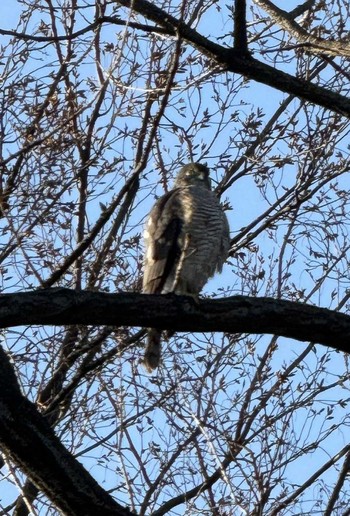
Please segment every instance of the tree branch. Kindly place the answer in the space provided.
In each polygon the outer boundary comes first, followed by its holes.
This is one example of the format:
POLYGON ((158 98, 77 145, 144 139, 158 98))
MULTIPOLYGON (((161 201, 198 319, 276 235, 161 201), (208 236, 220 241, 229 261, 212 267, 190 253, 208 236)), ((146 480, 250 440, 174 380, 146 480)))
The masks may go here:
POLYGON ((289 13, 278 7, 269 0, 254 0, 254 2, 266 11, 275 23, 276 23, 285 30, 300 43, 306 47, 308 47, 313 54, 326 54, 332 56, 337 56, 350 57, 350 45, 349 41, 330 41, 314 36, 298 24, 294 19, 293 12, 289 13))
POLYGON ((234 21, 234 49, 243 55, 248 52, 247 32, 246 21, 246 0, 235 0, 234 21))
POLYGON ((43 416, 36 410, 35 406, 22 395, 14 371, 6 354, 0 346, 0 447, 2 452, 19 467, 46 496, 50 499, 63 515, 76 516, 83 514, 87 516, 105 515, 126 516, 131 516, 131 512, 117 503, 108 493, 104 491, 83 467, 66 449, 55 435, 53 430, 43 416))
POLYGON ((327 309, 300 303, 270 298, 256 298, 245 296, 235 296, 216 300, 202 299, 197 303, 191 297, 172 295, 148 295, 133 293, 113 294, 89 291, 77 291, 61 288, 0 295, 0 328, 24 325, 65 325, 76 324, 151 327, 181 331, 203 332, 208 331, 219 331, 231 333, 241 333, 274 334, 299 340, 322 344, 346 352, 350 352, 350 316, 327 309))
POLYGON ((298 97, 350 118, 350 99, 305 80, 293 76, 257 60, 248 54, 242 55, 234 49, 227 48, 211 41, 181 21, 147 0, 118 0, 116 3, 134 10, 142 15, 147 19, 151 20, 167 30, 169 34, 176 34, 215 62, 222 65, 224 69, 241 75, 298 97))
MULTIPOLYGON (((61 278, 61 277, 67 270, 85 251, 91 244, 100 231, 112 216, 117 208, 119 207, 119 213, 123 215, 126 209, 128 209, 133 200, 138 187, 139 181, 138 177, 140 173, 140 169, 137 169, 132 175, 121 189, 118 195, 106 210, 103 211, 91 230, 77 246, 71 254, 66 257, 61 265, 53 272, 51 276, 42 282, 42 287, 49 287, 61 278)), ((117 220, 121 220, 119 216, 117 220)))
MULTIPOLYGON (((350 100, 346 97, 286 73, 253 58, 247 53, 243 54, 240 50, 226 48, 212 41, 165 11, 146 0, 117 0, 119 4, 133 9, 148 19, 159 25, 151 27, 145 24, 129 22, 128 26, 137 30, 142 30, 148 32, 156 32, 173 36, 177 35, 186 41, 229 71, 240 74, 248 78, 293 95, 350 118, 350 100)), ((125 25, 125 21, 115 17, 101 17, 92 24, 68 36, 36 36, 0 29, 0 34, 15 36, 21 39, 49 42, 72 39, 92 30, 103 23, 109 23, 125 25)), ((304 45, 318 45, 319 52, 334 55, 349 55, 349 43, 328 42, 314 37, 311 42, 308 32, 304 45)), ((294 24, 294 36, 300 40, 303 29, 293 19, 298 8, 288 14, 280 9, 281 13, 287 15, 288 22, 294 24)), ((266 7, 267 3, 261 0, 261 6, 266 7)))
POLYGON ((14 37, 24 41, 48 42, 49 43, 54 42, 56 43, 60 41, 71 41, 89 32, 95 31, 99 27, 103 25, 101 24, 107 23, 115 25, 125 26, 146 32, 164 34, 168 34, 167 30, 160 27, 152 26, 123 20, 115 16, 101 16, 92 23, 81 29, 75 32, 63 35, 41 36, 20 32, 13 30, 0 29, 0 35, 14 37))

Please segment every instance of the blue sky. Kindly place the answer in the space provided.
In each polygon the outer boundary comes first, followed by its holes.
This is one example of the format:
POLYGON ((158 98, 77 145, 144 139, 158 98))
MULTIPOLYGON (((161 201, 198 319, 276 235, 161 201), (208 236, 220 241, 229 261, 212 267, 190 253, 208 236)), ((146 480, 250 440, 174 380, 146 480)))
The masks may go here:
MULTIPOLYGON (((202 408, 196 397, 191 397, 198 385, 190 379, 190 371, 198 381, 203 378, 203 395, 209 397, 211 393, 207 362, 209 353, 233 354, 212 382, 231 382, 226 391, 222 390, 216 400, 217 419, 222 425, 227 408, 237 394, 234 388, 235 382, 246 389, 270 340, 270 336, 251 336, 251 351, 244 340, 229 348, 228 338, 218 334, 210 346, 210 335, 197 334, 191 341, 191 346, 181 337, 164 345, 164 368, 156 375, 148 377, 134 365, 143 351, 139 347, 129 352, 130 362, 118 360, 106 365, 101 383, 92 383, 87 390, 91 397, 101 388, 101 406, 106 407, 106 420, 102 418, 89 427, 80 443, 78 436, 71 439, 64 433, 65 421, 59 427, 67 445, 78 452, 80 459, 106 489, 115 489, 123 480, 117 450, 128 445, 126 434, 116 433, 106 446, 84 453, 94 440, 109 434, 124 420, 152 401, 162 399, 162 390, 173 382, 177 386, 173 404, 190 406, 183 421, 175 421, 192 429, 198 425, 195 417, 202 408), (123 409, 122 413, 110 415, 111 403, 101 385, 107 385, 123 409), (179 372, 172 376, 173 365, 179 364, 179 372), (188 378, 180 376, 186 370, 188 378)), ((251 141, 246 124, 247 118, 261 108, 257 133, 261 130, 286 96, 273 89, 253 82, 242 85, 240 77, 222 74, 203 82, 200 90, 194 91, 187 87, 192 79, 185 74, 178 74, 179 89, 173 95, 173 104, 167 111, 170 126, 161 133, 160 145, 170 185, 182 159, 189 159, 189 148, 182 138, 188 129, 193 134, 194 158, 208 162, 214 179, 220 180, 229 165, 242 155, 251 141), (224 116, 224 127, 219 138, 213 138, 213 129, 219 122, 214 87, 219 91, 218 97, 224 99, 231 84, 228 79, 240 85, 239 90, 234 88, 224 116), (198 122, 206 109, 212 116, 213 124, 208 127, 192 127, 190 114, 198 108, 198 122), (210 152, 201 151, 201 144, 208 144, 213 140, 210 152), (218 156, 227 147, 227 156, 218 164, 218 156), (177 124, 177 133, 170 123, 177 124)), ((310 236, 301 234, 303 227, 293 233, 281 259, 280 250, 290 222, 288 217, 279 222, 276 230, 264 231, 252 241, 255 250, 243 247, 244 258, 232 257, 221 275, 208 282, 203 294, 208 295, 236 294, 276 296, 279 258, 290 277, 283 282, 283 297, 292 298, 303 289, 307 297, 324 271, 322 258, 315 258, 314 270, 310 264, 310 236), (245 278, 239 273, 244 269, 248 272, 245 278), (255 278, 262 270, 266 274, 255 278)), ((295 182, 296 174, 302 170, 312 148, 299 149, 292 143, 293 131, 301 135, 322 111, 313 111, 309 107, 302 110, 287 136, 275 131, 276 141, 270 140, 271 149, 257 154, 253 169, 243 176, 223 195, 222 200, 228 199, 233 209, 227 212, 233 237, 262 213, 295 182), (277 169, 277 157, 291 155, 292 161, 277 169), (266 183, 260 180, 266 167, 267 171, 266 183)), ((302 408, 295 415, 293 431, 303 439, 311 441, 320 429, 327 428, 344 418, 344 430, 329 435, 316 452, 288 466, 288 478, 300 482, 346 442, 347 408, 337 404, 340 398, 348 399, 348 380, 329 391, 320 392, 318 406, 302 408), (330 406, 334 413, 325 417, 330 406)), ((316 382, 333 383, 335 372, 340 374, 348 368, 343 355, 332 351, 324 365, 321 360, 326 348, 316 346, 289 382, 290 398, 305 392, 306 397, 309 377, 316 382), (323 375, 315 374, 320 366, 324 367, 323 375)), ((133 209, 126 235, 142 232, 142 224, 156 196, 164 193, 161 186, 155 187, 161 171, 154 151, 141 182, 141 189, 133 209)), ((172 431, 168 412, 155 408, 149 415, 158 424, 153 426, 142 418, 132 429, 132 438, 141 453, 152 441, 161 448, 165 456, 171 456, 164 443, 172 431)), ((348 288, 346 256, 340 266, 307 301, 318 305, 336 307, 348 288), (339 281, 339 270, 344 277, 339 281)), ((327 203, 334 203, 335 211, 340 210, 340 202, 333 189, 327 193, 334 196, 328 201, 316 196, 303 214, 304 226, 316 235, 329 223, 331 228, 336 227, 336 213, 333 220, 326 209, 327 203), (329 220, 321 217, 312 209, 312 203, 323 205, 329 220)), ((261 388, 262 394, 308 344, 279 338, 279 346, 270 364, 274 374, 261 388)), ((101 184, 97 167, 92 169, 90 179, 96 189, 96 196, 90 201, 89 214, 91 225, 100 213, 99 201, 108 203, 125 179, 112 177, 101 184)), ((126 155, 125 172, 132 168, 135 148, 130 139, 125 149, 116 138, 120 124, 109 136, 111 144, 106 156, 111 161, 116 156, 126 155)), ((18 355, 29 342, 36 346, 37 328, 20 334, 20 328, 6 340, 6 346, 18 355)), ((0 27, 12 28, 23 8, 17 1, 7 1, 0 5, 0 27)), ((219 22, 226 16, 225 3, 219 2, 222 12, 209 11, 198 29, 213 36, 222 29, 219 22), (217 24, 212 22, 213 12, 217 18, 217 24)), ((45 75, 44 70, 57 69, 52 48, 47 51, 47 61, 32 60, 24 64, 23 73, 30 71, 36 76, 45 75)), ((348 125, 343 119, 328 162, 338 161, 337 150, 348 156, 348 125)), ((55 334, 53 341, 58 348, 61 328, 45 329, 38 347, 42 359, 41 372, 45 371, 46 335, 55 334)), ((207 452, 214 465, 215 459, 210 439, 217 444, 216 453, 223 453, 226 441, 217 437, 214 428, 207 443, 207 452)), ((86 81, 91 77, 96 80, 96 69, 91 59, 79 68, 80 77, 86 81)), ((107 27, 104 34, 105 39, 116 44, 119 28, 107 27)), ((151 453, 148 457, 151 479, 156 477, 159 463, 151 453)), ((338 188, 348 192, 350 184, 348 172, 338 179, 338 188)), ((327 243, 321 234, 314 246, 321 254, 325 252, 327 243)), ((258 457, 259 441, 254 441, 247 455, 258 457)), ((141 90, 147 83, 143 74, 137 84, 131 85, 128 94, 136 87, 141 90)), ((281 119, 286 119, 300 103, 296 98, 281 119)), ((128 127, 139 128, 139 117, 128 117, 128 127)), ((329 253, 339 256, 338 240, 333 240, 329 253)), ((274 415, 281 409, 274 398, 268 408, 274 415)), ((190 458, 185 456, 179 463, 186 475, 190 458)), ((23 386, 34 400, 37 385, 23 386)), ((105 73, 112 61, 111 52, 104 56, 105 73)), ((13 280, 8 290, 20 290, 24 285, 13 280)), ((349 225, 345 219, 342 229, 345 241, 348 237, 349 225)), ((113 288, 113 277, 107 277, 102 287, 113 288)), ((232 414, 236 417, 242 398, 238 398, 237 406, 232 406, 232 414)), ((134 459, 132 452, 125 452, 125 464, 134 459)), ((110 114, 107 109, 100 125, 102 129, 110 114)), ((7 482, 2 497, 3 502, 11 488, 7 482)), ((175 431, 179 443, 187 432, 175 431)), ((325 477, 330 484, 336 475, 334 471, 325 477)), ((38 16, 27 30, 31 30, 41 21, 38 16)), ((172 495, 170 486, 162 495, 164 499, 172 495)), ((222 490, 227 489, 231 496, 234 489, 226 483, 222 490)), ((76 192, 67 194, 67 201, 75 199, 76 192)), ((131 249, 127 258, 134 262, 136 258, 131 249)), ((330 80, 333 72, 327 69, 324 77, 330 80)), ((295 7, 300 2, 288 2, 288 9, 295 7)), ((142 98, 143 92, 138 90, 133 99, 142 98)), ((127 79, 127 69, 121 81, 125 87, 127 79)), ((201 74, 200 62, 193 70, 201 74)), ((185 54, 198 54, 188 47, 185 54)), ((295 72, 292 63, 284 68, 295 72)), ((26 289, 32 279, 24 278, 26 289)), ((252 405, 260 400, 258 391, 252 405)), ((182 514, 183 505, 173 514, 182 514)), ((83 384, 77 395, 85 393, 83 384)), ((40 184, 40 175, 32 180, 40 184)), ((129 497, 125 493, 120 496, 126 501, 129 497)), ((326 119, 321 129, 328 128, 326 119)), ((72 229, 77 221, 72 216, 72 229)), ((59 234, 50 238, 60 240, 59 234)), ((285 7, 285 2, 279 2, 280 7, 285 7)), ((316 133, 313 140, 319 144, 316 133)), ((229 32, 228 22, 224 28, 229 32)), ((19 271, 23 261, 18 262, 19 271)), ((206 443, 204 433, 201 441, 206 443)), ((49 238, 43 231, 43 238, 49 238)))

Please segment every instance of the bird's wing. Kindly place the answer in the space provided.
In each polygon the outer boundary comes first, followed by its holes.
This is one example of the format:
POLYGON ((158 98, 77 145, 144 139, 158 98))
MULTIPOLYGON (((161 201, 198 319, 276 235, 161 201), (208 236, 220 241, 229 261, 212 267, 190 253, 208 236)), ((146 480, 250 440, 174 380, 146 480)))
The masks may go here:
POLYGON ((224 211, 222 211, 222 233, 220 255, 217 266, 217 272, 221 272, 224 264, 228 257, 230 248, 230 230, 228 220, 224 211))
POLYGON ((143 284, 143 292, 148 293, 161 293, 164 285, 168 277, 175 269, 181 254, 181 234, 183 226, 183 219, 180 189, 174 189, 165 195, 157 201, 150 213, 145 232, 145 239, 146 247, 143 284))

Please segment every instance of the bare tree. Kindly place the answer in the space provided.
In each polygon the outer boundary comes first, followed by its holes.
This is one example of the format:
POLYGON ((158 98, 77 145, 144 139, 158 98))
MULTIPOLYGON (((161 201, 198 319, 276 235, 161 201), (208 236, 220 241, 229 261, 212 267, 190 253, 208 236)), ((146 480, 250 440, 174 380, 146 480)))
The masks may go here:
POLYGON ((350 446, 349 433, 349 279, 349 53, 350 6, 344 0, 293 2, 283 8, 269 0, 204 1, 88 0, 12 0, 1 4, 0 177, 1 284, 0 325, 4 329, 0 360, 1 514, 127 515, 198 514, 227 515, 350 514, 349 489, 350 446), (189 160, 207 163, 230 221, 232 236, 230 258, 221 276, 209 283, 199 304, 183 296, 141 296, 143 222, 155 199, 169 189, 179 168, 189 160), (162 366, 150 377, 140 364, 146 326, 177 330, 165 346, 162 366))

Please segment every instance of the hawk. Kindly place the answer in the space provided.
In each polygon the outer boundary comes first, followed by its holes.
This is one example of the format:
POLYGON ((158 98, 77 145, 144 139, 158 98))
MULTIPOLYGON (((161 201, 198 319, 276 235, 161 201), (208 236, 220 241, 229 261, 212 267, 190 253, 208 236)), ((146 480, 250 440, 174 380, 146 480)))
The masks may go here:
MULTIPOLYGON (((190 163, 181 168, 173 188, 156 202, 149 215, 144 234, 145 248, 143 292, 149 294, 155 293, 162 294, 172 293, 197 297, 205 284, 216 271, 221 272, 229 250, 229 227, 227 218, 217 197, 211 189, 208 167, 199 163, 190 163)), ((161 331, 149 327, 147 342, 143 364, 149 372, 158 367, 161 355, 161 331)))

